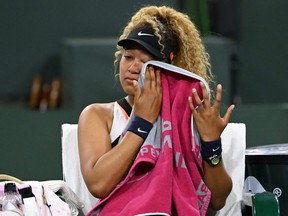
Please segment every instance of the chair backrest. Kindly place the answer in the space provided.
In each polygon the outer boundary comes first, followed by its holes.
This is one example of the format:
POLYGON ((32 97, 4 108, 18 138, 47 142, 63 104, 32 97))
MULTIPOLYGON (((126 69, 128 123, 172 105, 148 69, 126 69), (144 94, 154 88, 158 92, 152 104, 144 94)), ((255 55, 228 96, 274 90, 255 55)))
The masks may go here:
POLYGON ((77 131, 78 125, 76 124, 66 124, 61 125, 62 132, 62 136, 61 140, 62 144, 62 156, 63 178, 64 180, 72 190, 76 193, 80 200, 84 203, 84 207, 83 212, 86 215, 87 212, 92 209, 92 208, 98 199, 92 196, 88 190, 83 179, 80 167, 79 155, 78 148, 78 135, 77 131))
MULTIPOLYGON (((241 211, 241 204, 243 191, 245 170, 245 160, 246 138, 246 126, 242 123, 229 123, 223 132, 221 138, 222 138, 223 152, 222 156, 225 166, 233 181, 233 187, 232 191, 228 197, 225 207, 216 214, 218 216, 242 216, 241 211)), ((62 155, 63 175, 64 179, 74 192, 78 195, 80 199, 85 205, 84 214, 91 209, 97 200, 96 198, 91 195, 86 186, 83 179, 80 168, 80 164, 78 150, 77 128, 77 124, 62 124, 62 155)))
POLYGON ((227 199, 226 204, 216 215, 219 216, 242 216, 241 209, 241 205, 243 198, 243 191, 245 175, 245 160, 246 138, 246 125, 243 123, 229 123, 223 132, 221 136, 222 142, 222 157, 227 171, 231 177, 233 182, 233 186, 232 190, 227 199))

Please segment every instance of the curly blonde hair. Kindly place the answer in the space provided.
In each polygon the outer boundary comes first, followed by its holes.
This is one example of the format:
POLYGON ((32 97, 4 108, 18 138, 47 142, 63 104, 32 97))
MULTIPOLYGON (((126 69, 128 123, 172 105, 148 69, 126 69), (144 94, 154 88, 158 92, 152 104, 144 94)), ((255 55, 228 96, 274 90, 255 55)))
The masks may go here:
MULTIPOLYGON (((171 62, 171 64, 192 72, 204 78, 210 86, 213 82, 213 76, 211 72, 211 66, 209 60, 209 56, 203 44, 198 31, 193 23, 190 19, 189 16, 183 13, 179 12, 172 8, 167 6, 147 6, 142 8, 134 14, 128 23, 119 39, 120 40, 127 38, 130 32, 139 27, 148 26, 152 27, 156 36, 160 38, 158 41, 163 50, 163 44, 160 44, 163 36, 165 41, 172 42, 176 40, 177 52, 171 62), (174 38, 171 38, 171 32, 172 34, 174 38)), ((120 59, 123 52, 123 48, 117 45, 117 50, 115 53, 115 66, 119 64, 120 59)))

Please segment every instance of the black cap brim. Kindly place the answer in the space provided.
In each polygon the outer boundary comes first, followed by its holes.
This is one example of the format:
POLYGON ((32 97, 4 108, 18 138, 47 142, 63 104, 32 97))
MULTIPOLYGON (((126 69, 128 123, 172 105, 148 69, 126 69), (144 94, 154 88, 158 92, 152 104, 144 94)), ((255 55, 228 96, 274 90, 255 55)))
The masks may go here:
POLYGON ((142 46, 147 52, 156 57, 162 59, 164 57, 162 53, 156 48, 148 43, 147 43, 142 40, 140 40, 135 38, 131 38, 129 39, 125 39, 118 41, 118 43, 117 44, 125 49, 127 47, 128 43, 129 43, 133 42, 138 44, 142 46))

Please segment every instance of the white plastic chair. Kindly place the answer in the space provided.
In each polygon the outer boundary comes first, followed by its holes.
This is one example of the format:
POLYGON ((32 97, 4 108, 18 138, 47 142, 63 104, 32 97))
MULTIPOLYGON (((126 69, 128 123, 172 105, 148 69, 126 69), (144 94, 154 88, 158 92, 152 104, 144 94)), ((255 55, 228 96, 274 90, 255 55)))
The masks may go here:
POLYGON ((221 136, 222 142, 222 156, 225 167, 227 171, 232 179, 233 183, 233 188, 226 201, 226 205, 215 215, 219 216, 242 216, 241 210, 241 206, 243 198, 243 191, 245 175, 245 160, 246 138, 246 125, 243 123, 229 123, 223 132, 221 136))
MULTIPOLYGON (((227 200, 225 207, 215 214, 218 216, 241 216, 241 205, 243 192, 245 169, 245 159, 246 137, 246 128, 244 123, 229 123, 223 132, 221 138, 222 138, 223 152, 222 156, 225 166, 233 181, 233 188, 227 200)), ((66 124, 62 124, 62 141, 63 173, 64 179, 74 192, 78 195, 80 199, 85 205, 84 213, 86 213, 90 210, 97 200, 97 199, 90 194, 84 182, 80 169, 80 165, 78 152, 77 135, 77 124, 66 124)))
POLYGON ((80 166, 78 147, 78 135, 77 131, 78 125, 76 124, 66 124, 61 124, 62 132, 62 139, 61 137, 62 145, 62 156, 63 178, 64 180, 72 190, 76 193, 78 197, 84 204, 83 213, 86 215, 87 212, 92 209, 92 208, 98 199, 92 196, 85 184, 81 171, 80 166))

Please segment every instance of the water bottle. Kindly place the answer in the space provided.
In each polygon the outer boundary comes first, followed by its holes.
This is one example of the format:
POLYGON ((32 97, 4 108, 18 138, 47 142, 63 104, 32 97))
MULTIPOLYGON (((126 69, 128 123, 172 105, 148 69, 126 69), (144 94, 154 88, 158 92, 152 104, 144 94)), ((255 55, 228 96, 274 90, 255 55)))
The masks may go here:
POLYGON ((0 194, 0 213, 2 210, 2 204, 3 196, 4 195, 0 194))
POLYGON ((22 209, 22 204, 21 195, 17 192, 16 185, 15 183, 9 182, 10 183, 5 183, 4 188, 4 195, 2 199, 2 211, 13 211, 22 212, 21 207, 22 209))

